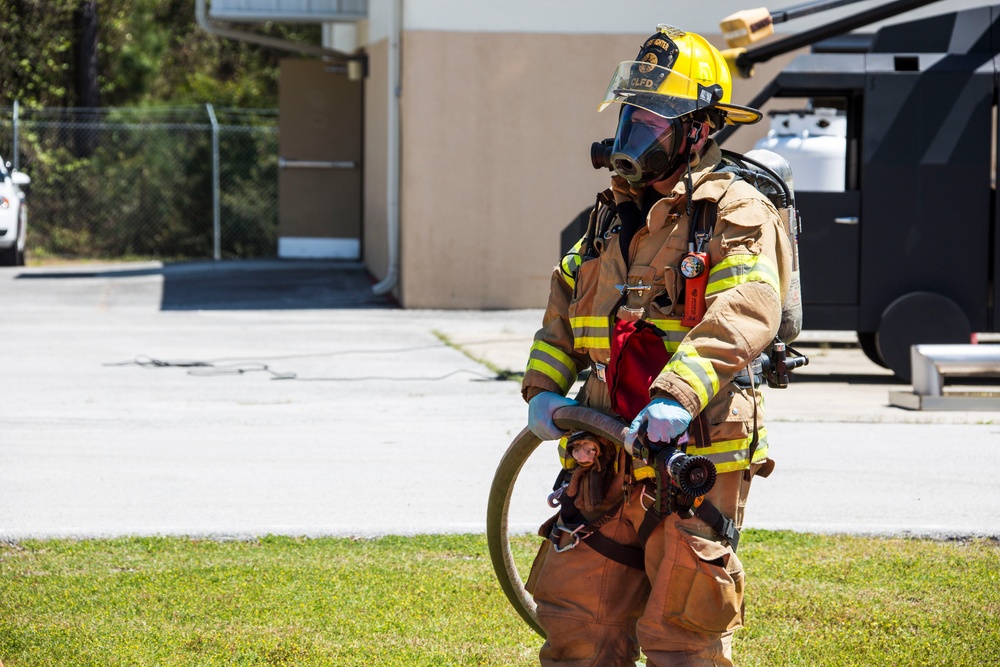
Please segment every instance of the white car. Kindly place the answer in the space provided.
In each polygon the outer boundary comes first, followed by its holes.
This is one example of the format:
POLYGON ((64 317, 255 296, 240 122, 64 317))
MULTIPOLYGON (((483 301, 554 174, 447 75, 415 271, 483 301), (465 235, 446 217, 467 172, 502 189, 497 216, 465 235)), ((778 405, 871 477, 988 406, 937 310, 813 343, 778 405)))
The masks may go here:
POLYGON ((24 266, 27 221, 27 207, 25 198, 31 179, 21 171, 10 169, 9 163, 5 163, 0 159, 0 219, 0 266, 24 266))

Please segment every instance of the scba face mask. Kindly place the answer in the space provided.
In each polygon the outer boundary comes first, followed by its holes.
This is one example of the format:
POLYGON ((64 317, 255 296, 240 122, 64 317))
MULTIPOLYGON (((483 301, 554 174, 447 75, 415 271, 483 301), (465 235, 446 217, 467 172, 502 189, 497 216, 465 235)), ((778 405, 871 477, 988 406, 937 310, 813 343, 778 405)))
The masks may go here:
POLYGON ((680 153, 684 138, 684 124, 679 118, 668 119, 644 109, 630 105, 624 105, 609 159, 610 167, 620 176, 633 185, 641 186, 660 180, 677 169, 681 162, 680 153))

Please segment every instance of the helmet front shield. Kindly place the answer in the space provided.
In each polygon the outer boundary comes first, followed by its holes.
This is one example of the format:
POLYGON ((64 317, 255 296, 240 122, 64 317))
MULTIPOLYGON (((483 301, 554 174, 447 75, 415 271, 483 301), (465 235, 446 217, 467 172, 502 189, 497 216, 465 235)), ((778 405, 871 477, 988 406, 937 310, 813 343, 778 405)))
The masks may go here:
POLYGON ((598 110, 602 111, 614 102, 638 107, 666 118, 678 118, 703 109, 716 108, 724 113, 728 124, 756 123, 763 116, 759 111, 728 103, 726 90, 719 84, 705 85, 675 70, 645 61, 624 61, 618 65, 598 110))
POLYGON ((722 98, 722 87, 710 86, 706 87, 675 70, 643 61, 626 61, 619 64, 598 110, 602 110, 612 103, 617 102, 636 106, 666 118, 676 118, 716 105, 722 98))

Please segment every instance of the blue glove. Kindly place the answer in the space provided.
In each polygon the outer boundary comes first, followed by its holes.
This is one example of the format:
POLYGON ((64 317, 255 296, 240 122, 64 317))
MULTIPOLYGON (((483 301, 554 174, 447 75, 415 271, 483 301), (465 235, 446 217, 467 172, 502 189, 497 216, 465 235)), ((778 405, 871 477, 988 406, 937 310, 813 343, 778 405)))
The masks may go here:
POLYGON ((651 447, 655 448, 657 443, 667 443, 685 432, 693 418, 691 414, 675 400, 671 398, 658 398, 652 400, 636 417, 631 424, 624 443, 627 451, 632 452, 633 446, 642 426, 646 425, 646 435, 651 447))
POLYGON ((536 435, 543 440, 556 440, 563 436, 563 431, 556 426, 553 421, 553 414, 559 408, 578 404, 577 402, 550 391, 543 391, 532 398, 528 404, 528 428, 536 435))

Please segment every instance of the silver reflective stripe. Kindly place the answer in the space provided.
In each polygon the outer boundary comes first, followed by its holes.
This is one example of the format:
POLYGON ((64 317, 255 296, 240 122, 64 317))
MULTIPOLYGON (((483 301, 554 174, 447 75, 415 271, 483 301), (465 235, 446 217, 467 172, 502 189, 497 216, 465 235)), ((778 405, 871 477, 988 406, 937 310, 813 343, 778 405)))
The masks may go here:
POLYGON ((571 357, 558 348, 543 341, 536 341, 532 347, 527 366, 527 370, 534 370, 542 373, 558 385, 564 392, 568 390, 577 377, 575 362, 571 357))

